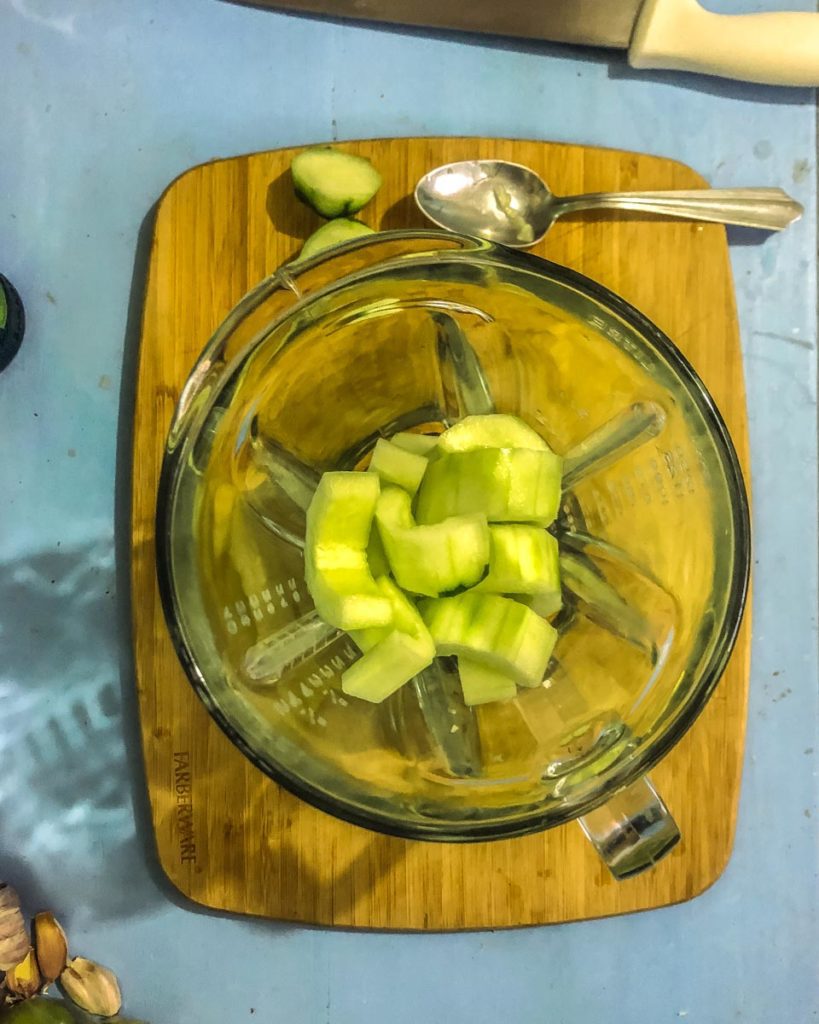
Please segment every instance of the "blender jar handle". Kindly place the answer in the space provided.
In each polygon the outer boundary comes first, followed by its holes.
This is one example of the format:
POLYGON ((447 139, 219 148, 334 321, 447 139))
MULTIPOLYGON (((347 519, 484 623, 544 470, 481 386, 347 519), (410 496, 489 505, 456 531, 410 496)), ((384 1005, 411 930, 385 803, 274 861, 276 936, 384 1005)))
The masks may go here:
POLYGON ((647 775, 621 791, 606 803, 578 819, 581 828, 615 878, 620 881, 632 877, 651 867, 668 854, 682 837, 676 823, 647 775))

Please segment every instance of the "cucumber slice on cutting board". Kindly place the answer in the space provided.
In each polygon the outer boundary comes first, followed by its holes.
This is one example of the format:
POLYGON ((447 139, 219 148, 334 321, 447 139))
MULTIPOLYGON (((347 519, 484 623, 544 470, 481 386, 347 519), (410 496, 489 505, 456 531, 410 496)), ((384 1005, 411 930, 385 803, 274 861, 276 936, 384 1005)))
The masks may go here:
POLYGON ((380 703, 429 665, 435 657, 435 645, 418 611, 395 584, 385 576, 376 581, 378 589, 389 602, 393 611, 393 625, 387 628, 376 628, 360 631, 351 631, 351 636, 364 653, 342 676, 342 689, 346 694, 375 703, 380 703))
POLYGON ((357 221, 340 218, 324 224, 309 236, 304 243, 298 259, 307 259, 322 251, 355 238, 376 233, 371 228, 357 221))
POLYGON ((479 594, 474 591, 457 596, 426 601, 421 605, 421 614, 431 633, 439 655, 465 656, 510 675, 520 686, 534 687, 540 685, 558 635, 551 625, 524 605, 512 599, 491 594, 479 594))
POLYGON ((558 545, 556 539, 541 527, 517 524, 492 524, 490 528, 490 552, 489 573, 476 585, 475 590, 504 594, 537 595, 544 598, 544 606, 550 606, 556 601, 559 609, 561 594, 558 545))
POLYGON ((489 559, 489 531, 485 517, 481 515, 459 516, 429 526, 417 526, 413 519, 409 493, 396 487, 385 487, 379 496, 376 507, 375 518, 394 578, 401 587, 414 593, 435 597, 463 586, 472 586, 481 578, 489 559))
POLYGON ((381 175, 366 158, 350 154, 328 147, 315 147, 298 154, 291 163, 291 172, 296 194, 319 214, 328 218, 338 218, 357 212, 371 200, 381 186, 382 180, 381 175))
POLYGON ((374 512, 380 491, 379 479, 375 474, 335 472, 322 475, 306 515, 305 574, 307 586, 320 616, 328 623, 342 629, 389 625, 392 620, 392 605, 377 586, 369 568, 366 554, 371 532, 374 512))
POLYGON ((437 449, 439 439, 439 435, 434 435, 420 434, 412 432, 400 432, 389 438, 393 444, 405 450, 418 455, 429 456, 437 449))
POLYGON ((483 448, 516 448, 540 450, 550 450, 546 442, 531 428, 521 420, 514 416, 502 414, 468 415, 442 433, 439 441, 441 452, 460 452, 483 448))
POLYGON ((508 700, 515 697, 517 690, 515 679, 507 673, 465 655, 458 657, 458 669, 464 702, 468 707, 489 703, 508 700))
POLYGON ((560 504, 562 472, 562 458, 548 450, 482 448, 470 451, 442 454, 430 463, 418 493, 417 520, 424 525, 437 522, 451 516, 469 514, 483 514, 491 522, 511 522, 534 523, 547 527, 555 518, 560 504))
POLYGON ((427 469, 428 461, 423 456, 404 449, 388 440, 382 438, 377 441, 372 454, 369 470, 378 474, 383 485, 395 485, 408 492, 412 498, 415 494, 427 469))

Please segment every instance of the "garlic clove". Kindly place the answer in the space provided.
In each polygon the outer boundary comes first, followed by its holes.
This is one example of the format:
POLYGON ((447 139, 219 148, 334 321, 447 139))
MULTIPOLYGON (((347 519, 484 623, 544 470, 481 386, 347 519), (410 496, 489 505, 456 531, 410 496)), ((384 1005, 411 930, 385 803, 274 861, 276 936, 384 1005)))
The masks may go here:
POLYGON ((76 957, 70 960, 60 976, 60 983, 67 996, 80 1007, 92 1014, 103 1016, 113 1016, 120 1010, 122 999, 117 979, 113 972, 103 966, 83 957, 76 957))
POLYGON ((37 994, 42 986, 42 980, 33 948, 30 947, 24 958, 16 965, 5 973, 5 986, 10 993, 23 999, 28 999, 37 994))
POLYGON ((58 979, 66 966, 67 960, 67 941, 65 933, 58 921, 51 913, 44 912, 36 915, 33 924, 34 941, 39 968, 45 983, 50 984, 58 979))
POLYGON ((19 898, 13 888, 6 883, 0 883, 0 971, 9 971, 24 959, 30 947, 29 937, 21 911, 19 898))

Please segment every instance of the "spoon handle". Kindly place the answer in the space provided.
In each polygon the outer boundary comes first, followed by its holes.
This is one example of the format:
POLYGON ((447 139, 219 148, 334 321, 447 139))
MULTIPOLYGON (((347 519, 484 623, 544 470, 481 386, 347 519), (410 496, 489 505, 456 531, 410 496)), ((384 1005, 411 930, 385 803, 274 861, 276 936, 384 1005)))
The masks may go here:
POLYGON ((552 209, 553 217, 580 210, 599 209, 622 209, 699 221, 706 221, 772 230, 782 230, 803 214, 803 207, 779 188, 741 188, 737 189, 716 189, 588 194, 561 199, 552 209))

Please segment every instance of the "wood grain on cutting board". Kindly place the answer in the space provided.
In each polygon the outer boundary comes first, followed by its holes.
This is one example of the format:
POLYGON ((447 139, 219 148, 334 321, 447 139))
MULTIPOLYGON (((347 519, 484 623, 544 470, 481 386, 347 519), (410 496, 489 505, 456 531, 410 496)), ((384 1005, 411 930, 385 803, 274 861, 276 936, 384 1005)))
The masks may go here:
MULTIPOLYGON (((136 671, 147 782, 159 857, 170 880, 188 897, 209 907, 288 920, 364 928, 437 929, 492 928, 569 921, 656 907, 692 898, 718 879, 731 854, 740 784, 748 687, 750 615, 746 617, 724 679, 696 724, 652 775, 682 830, 683 841, 659 866, 635 879, 615 883, 575 824, 515 840, 462 845, 423 843, 382 836, 331 818, 288 793, 251 765, 213 723, 182 672, 165 624, 156 583, 154 532, 156 492, 165 436, 185 377, 209 335, 247 289, 293 254, 322 221, 294 197, 287 167, 296 150, 279 150, 209 163, 188 171, 168 187, 157 209, 144 310, 135 415, 132 511, 132 590, 136 671)), ((533 251, 586 274, 627 298, 671 336, 699 372, 724 415, 748 480, 748 437, 741 354, 726 238, 722 227, 628 217, 578 215, 559 222, 533 251)), ((492 156, 527 164, 542 174, 558 195, 609 190, 691 188, 706 184, 693 170, 667 159, 581 146, 512 140, 414 138, 341 143, 340 148, 369 157, 384 176, 384 186, 360 217, 376 228, 426 227, 410 198, 416 180, 434 165, 461 159, 492 156)))

